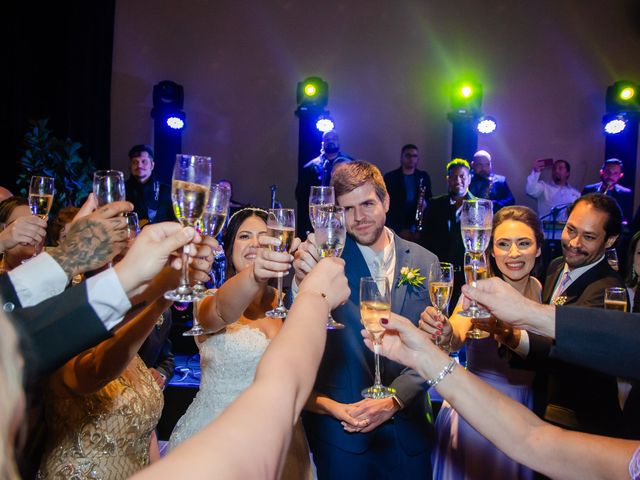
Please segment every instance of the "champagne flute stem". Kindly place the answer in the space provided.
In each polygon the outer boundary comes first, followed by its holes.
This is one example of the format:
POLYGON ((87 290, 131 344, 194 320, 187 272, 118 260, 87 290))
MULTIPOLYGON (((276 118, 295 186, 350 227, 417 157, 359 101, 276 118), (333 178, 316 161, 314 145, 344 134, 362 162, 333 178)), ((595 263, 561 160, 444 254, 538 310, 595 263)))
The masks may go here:
POLYGON ((277 309, 279 310, 283 308, 284 307, 283 302, 282 296, 283 280, 283 276, 279 274, 277 281, 277 287, 278 293, 277 291, 278 298, 277 309))
MULTIPOLYGON (((471 286, 475 288, 477 285, 477 263, 475 257, 472 262, 472 282, 471 286)), ((475 309, 477 308, 477 304, 475 300, 473 298, 470 303, 470 308, 475 309)))
POLYGON ((375 373, 374 386, 377 387, 381 385, 381 381, 379 361, 379 351, 381 346, 381 342, 375 341, 374 342, 374 347, 375 369, 375 373))
POLYGON ((183 248, 183 260, 182 264, 181 283, 181 287, 188 287, 188 252, 188 247, 186 244, 183 248))

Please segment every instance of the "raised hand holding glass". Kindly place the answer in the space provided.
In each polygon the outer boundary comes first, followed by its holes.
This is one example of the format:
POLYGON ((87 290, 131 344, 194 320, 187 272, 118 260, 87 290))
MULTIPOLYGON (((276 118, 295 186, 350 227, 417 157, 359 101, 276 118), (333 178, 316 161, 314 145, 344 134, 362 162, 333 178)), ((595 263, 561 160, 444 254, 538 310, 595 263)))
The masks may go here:
MULTIPOLYGON (((55 190, 54 185, 54 178, 42 176, 32 176, 30 183, 28 199, 29 206, 32 214, 41 218, 46 221, 52 206, 53 200, 53 195, 55 190)), ((34 247, 34 252, 32 258, 38 254, 38 247, 37 243, 34 247)))
MULTIPOLYGON (((172 181, 172 199, 175 216, 183 227, 196 227, 196 222, 202 217, 208 200, 211 181, 212 162, 210 157, 178 154, 176 158, 172 181)), ((189 284, 188 273, 188 244, 183 250, 182 274, 180 284, 177 289, 166 292, 164 296, 166 299, 181 302, 193 302, 198 298, 198 294, 193 291, 189 284)))

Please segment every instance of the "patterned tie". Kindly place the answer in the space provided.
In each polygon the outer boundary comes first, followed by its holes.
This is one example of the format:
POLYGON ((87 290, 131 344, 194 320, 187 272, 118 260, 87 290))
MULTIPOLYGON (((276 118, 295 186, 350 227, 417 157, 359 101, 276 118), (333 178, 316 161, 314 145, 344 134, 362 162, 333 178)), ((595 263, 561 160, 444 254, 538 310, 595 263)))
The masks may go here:
POLYGON ((563 275, 563 277, 561 281, 552 298, 550 303, 553 304, 556 299, 562 294, 568 285, 570 280, 569 271, 566 271, 563 275))

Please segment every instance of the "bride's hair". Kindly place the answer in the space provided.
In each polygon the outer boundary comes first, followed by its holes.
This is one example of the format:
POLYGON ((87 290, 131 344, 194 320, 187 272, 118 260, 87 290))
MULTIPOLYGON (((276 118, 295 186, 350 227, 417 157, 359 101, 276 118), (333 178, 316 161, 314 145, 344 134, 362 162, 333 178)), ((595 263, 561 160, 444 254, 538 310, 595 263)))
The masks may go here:
POLYGON ((237 273, 232 262, 234 242, 236 235, 240 227, 245 220, 253 216, 258 217, 267 223, 268 211, 254 207, 247 207, 235 212, 231 217, 226 229, 223 234, 222 239, 226 261, 225 278, 229 278, 237 273))

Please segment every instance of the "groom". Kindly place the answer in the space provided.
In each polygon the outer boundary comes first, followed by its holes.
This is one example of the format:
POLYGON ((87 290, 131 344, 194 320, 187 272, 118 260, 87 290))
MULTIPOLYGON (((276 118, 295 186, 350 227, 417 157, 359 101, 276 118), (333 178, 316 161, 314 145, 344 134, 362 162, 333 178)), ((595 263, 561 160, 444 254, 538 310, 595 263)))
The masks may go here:
MULTIPOLYGON (((346 226, 348 234, 343 253, 351 295, 348 302, 331 313, 336 320, 346 327, 329 334, 314 389, 307 404, 303 421, 320 479, 347 478, 351 480, 385 478, 431 478, 430 450, 434 438, 426 383, 416 372, 392 361, 381 358, 382 384, 395 388, 395 396, 384 399, 363 399, 360 392, 374 383, 374 356, 365 346, 360 335, 359 290, 360 277, 383 276, 388 278, 392 289, 392 311, 408 318, 417 325, 420 314, 430 303, 426 280, 410 285, 402 281, 402 268, 419 269, 419 275, 428 276, 429 266, 438 259, 435 255, 414 243, 403 240, 384 226, 389 205, 389 198, 382 175, 376 167, 366 162, 355 161, 337 166, 333 171, 331 182, 335 189, 336 203, 345 208, 346 226)), ((298 248, 294 265, 298 285, 318 260, 317 250, 311 237, 298 248)))

